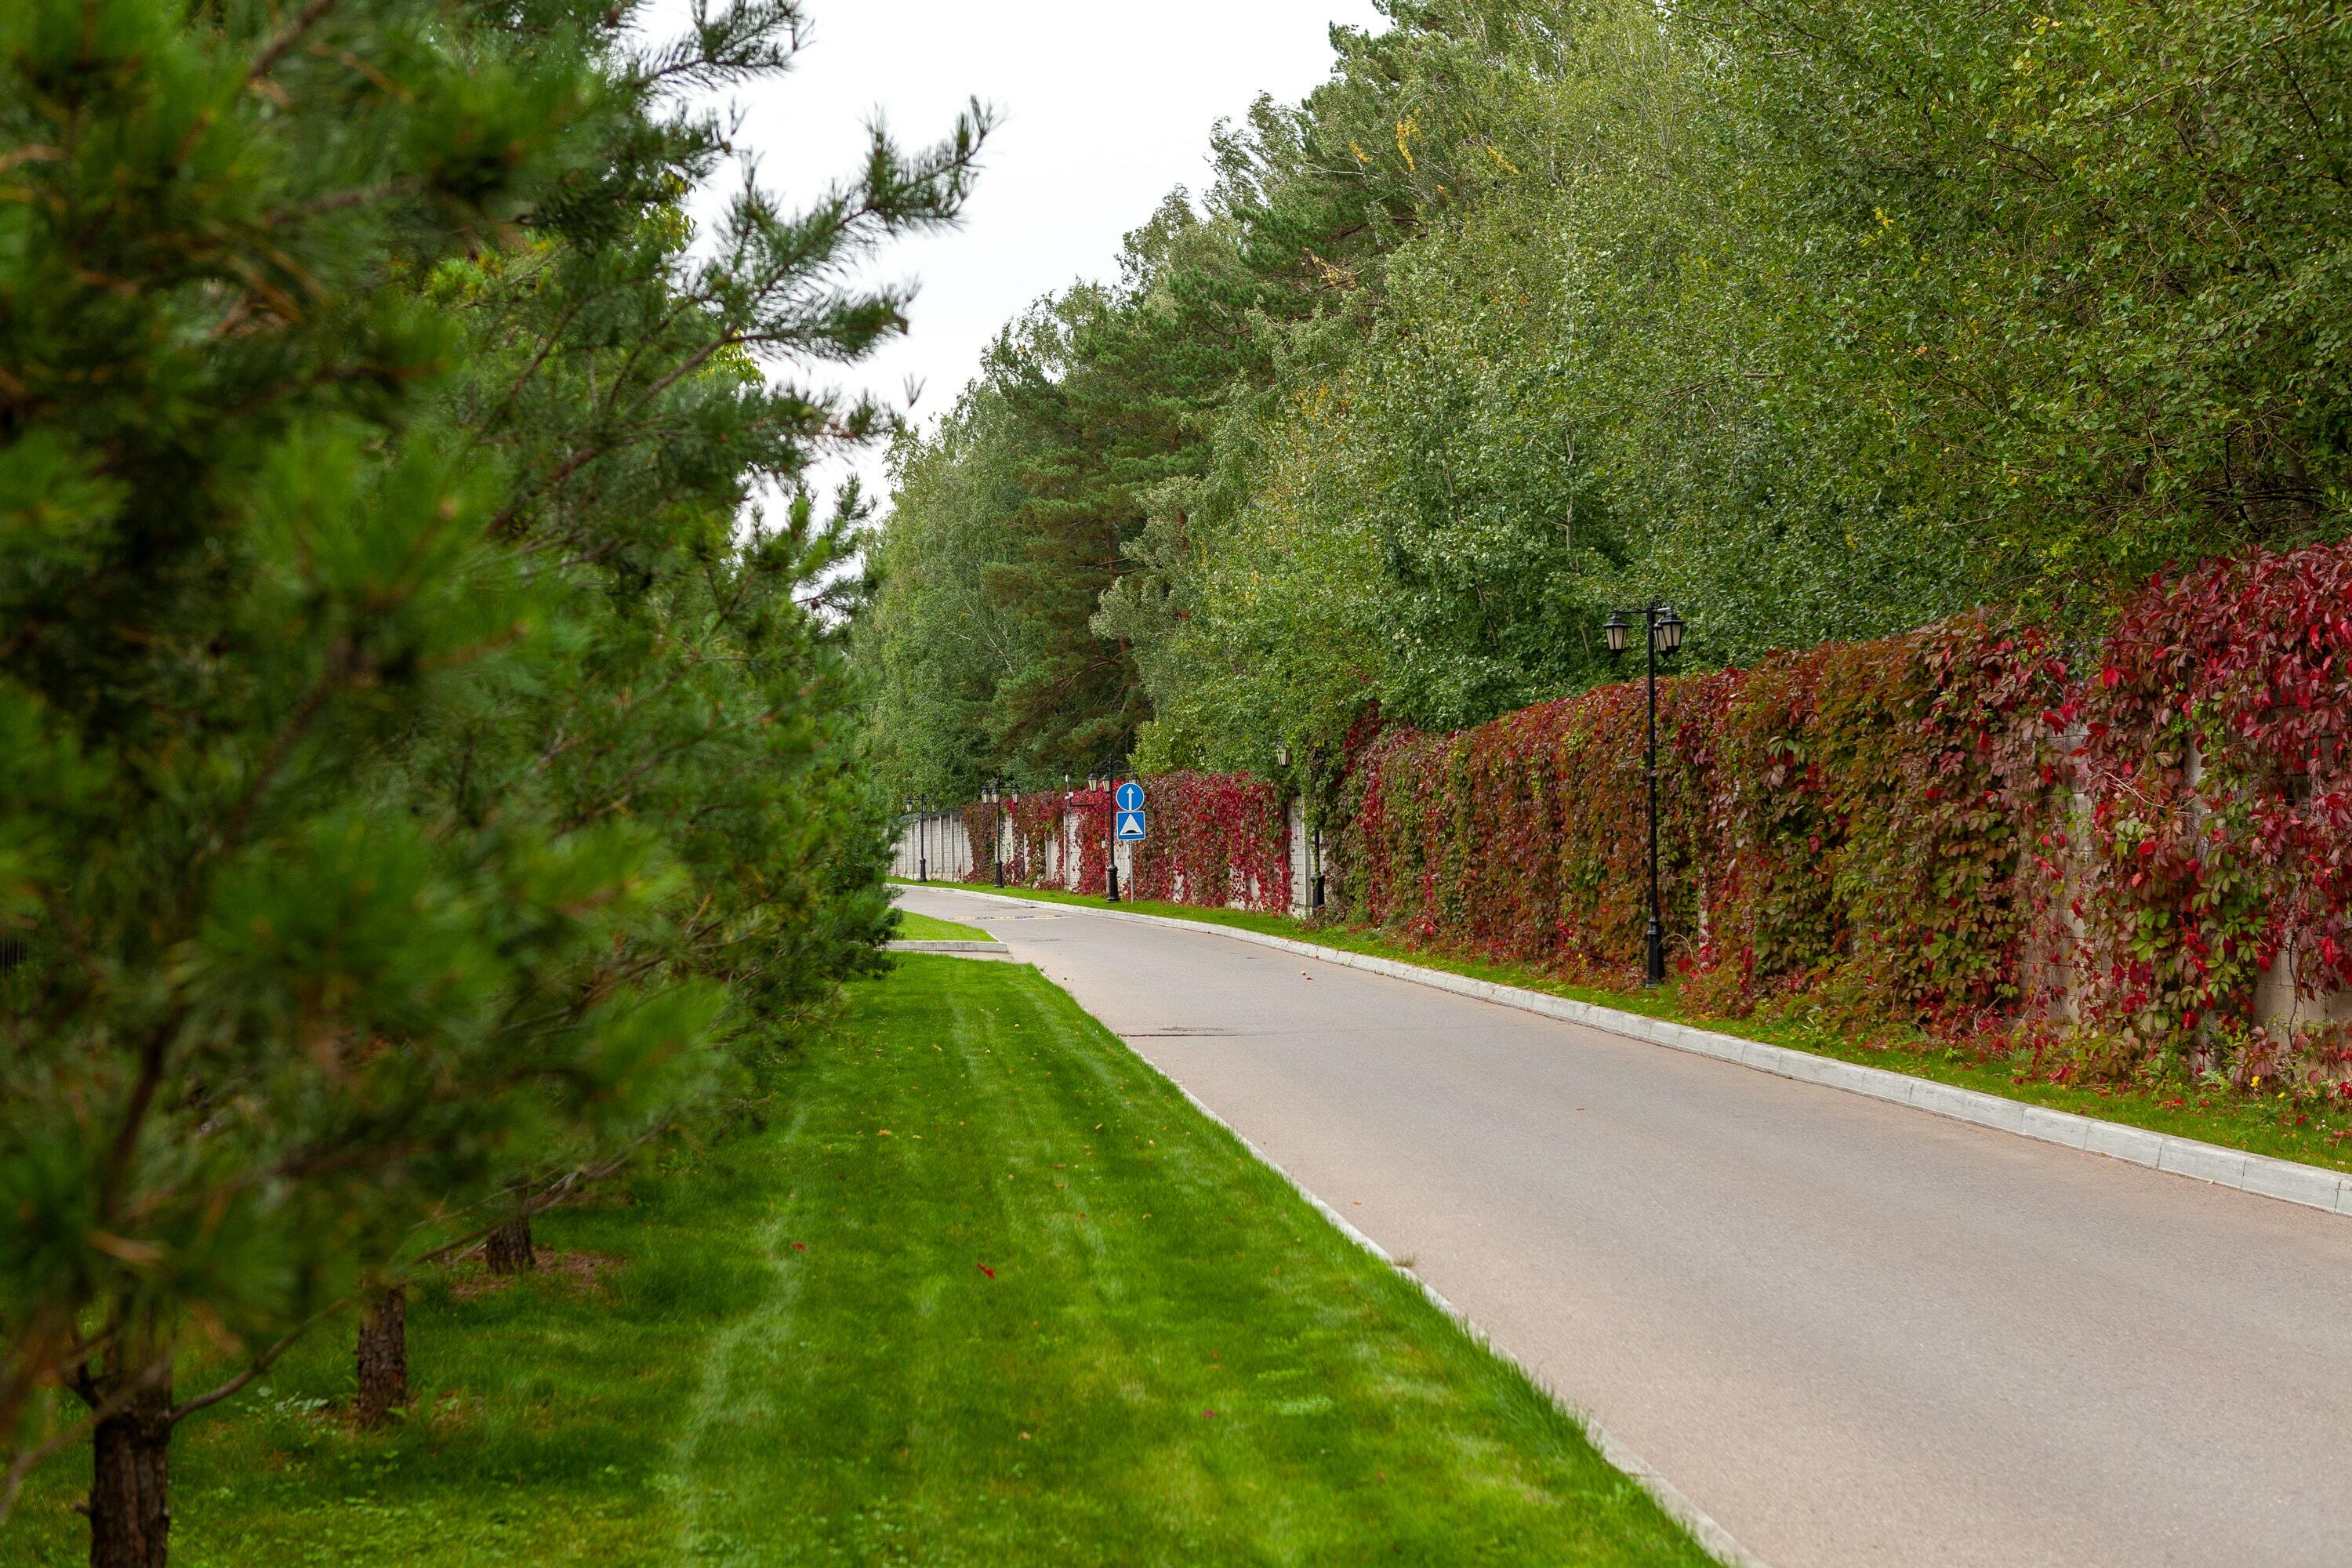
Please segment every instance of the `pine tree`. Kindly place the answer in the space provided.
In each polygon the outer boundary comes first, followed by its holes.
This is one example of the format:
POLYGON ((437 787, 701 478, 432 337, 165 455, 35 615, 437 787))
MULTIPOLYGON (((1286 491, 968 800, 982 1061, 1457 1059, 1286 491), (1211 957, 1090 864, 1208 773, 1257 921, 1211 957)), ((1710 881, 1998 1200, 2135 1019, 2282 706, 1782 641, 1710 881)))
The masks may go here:
POLYGON ((1351 148, 1392 138, 1402 73, 1393 39, 1340 32, 1341 68, 1300 108, 1261 99, 1239 124, 1219 124, 1212 139, 1218 175, 1200 206, 1179 189, 1127 238, 1116 285, 1083 284, 1034 305, 987 352, 978 377, 936 437, 900 453, 900 489, 878 554, 884 571, 863 651, 885 692, 876 728, 898 793, 957 795, 1001 768, 1043 784, 1124 755, 1151 710, 1128 634, 1138 619, 1121 585, 1140 573, 1160 587, 1143 536, 1155 504, 1182 531, 1182 499, 1210 465, 1213 432, 1235 405, 1266 394, 1281 363, 1312 352, 1315 335, 1345 339, 1378 291, 1383 256, 1419 223, 1408 170, 1359 163, 1351 148), (984 582, 986 626, 973 626, 967 579, 984 582))
POLYGON ((981 127, 911 160, 877 136, 863 175, 797 216, 748 192, 709 262, 689 263, 677 202, 721 156, 718 127, 675 107, 675 90, 776 68, 797 45, 803 16, 788 0, 701 11, 688 37, 645 60, 621 51, 625 9, 554 0, 166 7, 147 0, 40 0, 0 16, 0 905, 15 960, 0 976, 0 1204, 20 1222, 0 1234, 0 1512, 33 1463, 90 1436, 92 1561, 105 1568, 164 1561, 172 1426, 247 1385, 311 1323, 364 1300, 368 1404, 394 1396, 399 1276, 425 1243, 484 1229, 517 1182, 533 1204, 562 1197, 776 1043, 870 952, 883 927, 881 813, 849 742, 850 693, 834 633, 810 608, 857 511, 820 520, 803 496, 777 525, 737 527, 755 482, 795 482, 815 445, 878 430, 884 415, 768 378, 762 359, 856 356, 905 322, 903 296, 844 287, 844 261, 886 236, 953 216, 981 127))

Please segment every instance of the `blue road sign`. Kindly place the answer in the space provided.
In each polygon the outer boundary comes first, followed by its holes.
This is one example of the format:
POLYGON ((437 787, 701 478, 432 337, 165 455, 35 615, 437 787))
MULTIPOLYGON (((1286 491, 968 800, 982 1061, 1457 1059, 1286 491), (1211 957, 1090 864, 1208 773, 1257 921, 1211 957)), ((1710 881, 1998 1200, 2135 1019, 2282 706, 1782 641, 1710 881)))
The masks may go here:
POLYGON ((1115 837, 1119 841, 1143 840, 1147 836, 1145 813, 1140 810, 1130 811, 1122 809, 1117 813, 1115 837))
MULTIPOLYGON (((1141 813, 1145 806, 1144 792, 1139 781, 1129 780, 1118 784, 1115 795, 1117 808, 1121 813, 1141 813)), ((1142 836, 1139 830, 1137 837, 1142 836)))

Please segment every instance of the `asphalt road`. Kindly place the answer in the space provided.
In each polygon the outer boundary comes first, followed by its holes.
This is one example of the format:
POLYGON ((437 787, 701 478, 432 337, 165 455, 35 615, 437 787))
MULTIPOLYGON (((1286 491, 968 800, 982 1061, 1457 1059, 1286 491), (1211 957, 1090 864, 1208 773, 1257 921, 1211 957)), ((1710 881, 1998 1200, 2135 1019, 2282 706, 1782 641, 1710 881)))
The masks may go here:
POLYGON ((1622 1439, 1771 1568, 2344 1568, 2352 1563, 2352 1221, 1202 932, 1104 920, 1075 908, 1008 906, 927 888, 906 891, 907 908, 984 926, 1469 1315, 1495 1342, 1622 1439))

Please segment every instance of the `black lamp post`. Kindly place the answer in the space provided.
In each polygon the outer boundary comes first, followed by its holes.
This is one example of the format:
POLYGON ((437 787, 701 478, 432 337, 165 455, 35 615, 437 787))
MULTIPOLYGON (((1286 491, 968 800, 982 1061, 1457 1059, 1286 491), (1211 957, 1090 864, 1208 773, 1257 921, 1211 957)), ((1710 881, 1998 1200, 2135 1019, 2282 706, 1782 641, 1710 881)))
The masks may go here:
MULTIPOLYGON (((1645 630, 1645 684, 1647 703, 1645 763, 1648 802, 1649 912, 1646 933, 1645 984, 1651 987, 1664 984, 1665 973, 1658 852, 1656 707, 1656 681, 1659 658, 1674 656, 1681 645, 1685 625, 1670 605, 1654 601, 1639 610, 1645 630)), ((1602 627, 1612 660, 1624 651, 1631 626, 1624 612, 1613 612, 1602 627)))
POLYGON ((922 814, 919 820, 919 880, 928 883, 928 831, 930 814, 930 799, 927 796, 919 799, 922 814))
POLYGON ((1116 765, 1107 763, 1100 778, 1089 778, 1090 787, 1100 789, 1112 796, 1106 819, 1107 848, 1106 902, 1119 902, 1119 882, 1116 857, 1117 837, 1116 833, 1117 815, 1116 794, 1118 781, 1116 765))
POLYGON ((990 806, 988 816, 991 832, 991 860, 993 885, 1001 889, 1004 884, 1000 855, 1002 832, 998 808, 1002 790, 997 782, 992 779, 983 785, 982 801, 990 806))

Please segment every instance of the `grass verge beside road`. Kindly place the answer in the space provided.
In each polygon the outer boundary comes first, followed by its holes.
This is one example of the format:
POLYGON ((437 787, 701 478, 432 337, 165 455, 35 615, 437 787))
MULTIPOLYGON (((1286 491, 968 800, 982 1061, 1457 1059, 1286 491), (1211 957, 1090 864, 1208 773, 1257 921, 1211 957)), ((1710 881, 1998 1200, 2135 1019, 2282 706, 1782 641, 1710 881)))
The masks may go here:
MULTIPOLYGON (((2316 1110, 2285 1097, 2272 1099, 2202 1086, 2085 1086, 2054 1083, 2027 1073, 2024 1063, 2000 1056, 1986 1058, 1914 1030, 1888 1026, 1874 1038, 1863 1041, 1832 1026, 1798 1017, 1727 1018, 1686 1010, 1670 984, 1658 991, 1625 991, 1569 984, 1530 965, 1490 962, 1410 944, 1381 931, 1270 914, 1141 900, 1122 900, 1118 909, 1267 933, 1408 963, 1648 1016, 2003 1096, 2013 1100, 2338 1171, 2352 1171, 2352 1110, 2316 1110)), ((1108 908, 1099 897, 1009 887, 1002 892, 1034 901, 1108 908)))
POLYGON ((942 941, 954 940, 984 941, 992 940, 988 932, 979 928, 939 919, 910 910, 899 910, 896 937, 899 940, 920 941, 942 941))
MULTIPOLYGON (((190 1421, 174 1453, 175 1565, 329 1565, 1022 1564, 1331 1563, 1701 1565, 1705 1554, 1541 1393, 1452 1323, 1411 1282, 1355 1247, 1069 999, 1027 966, 911 954, 887 976, 855 987, 849 1027, 784 1068, 773 1121, 707 1148, 683 1150, 595 1206, 545 1215, 539 1235, 559 1267, 502 1290, 464 1268, 418 1288, 410 1318, 418 1412, 389 1436, 357 1434, 339 1415, 350 1390, 347 1324, 304 1345, 256 1400, 190 1421)), ((45 1473, 0 1542, 5 1568, 78 1558, 83 1457, 45 1473)))

